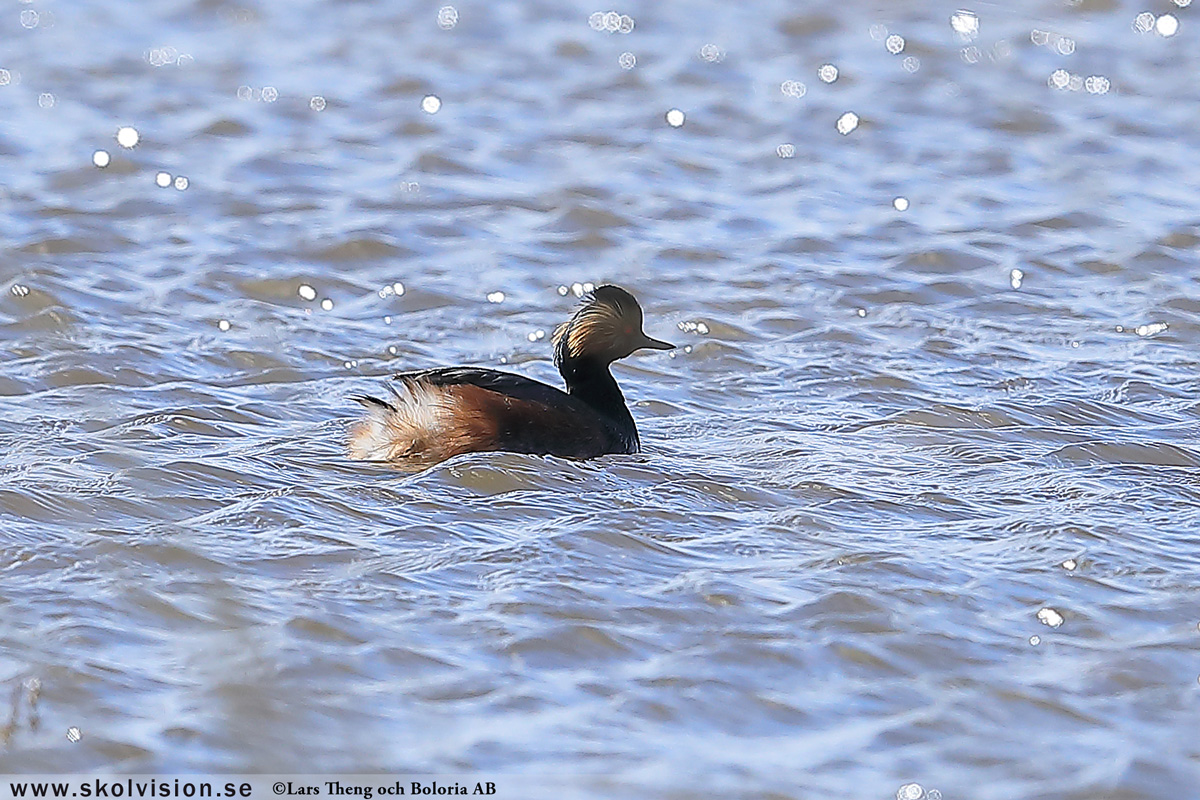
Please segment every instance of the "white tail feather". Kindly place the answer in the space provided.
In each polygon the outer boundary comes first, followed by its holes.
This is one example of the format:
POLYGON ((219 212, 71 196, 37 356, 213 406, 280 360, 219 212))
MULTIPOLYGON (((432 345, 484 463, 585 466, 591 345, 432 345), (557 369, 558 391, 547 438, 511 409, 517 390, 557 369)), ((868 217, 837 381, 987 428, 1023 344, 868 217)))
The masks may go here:
POLYGON ((351 431, 348 448, 352 459, 387 461, 403 459, 437 448, 439 438, 445 426, 447 406, 445 390, 419 381, 399 380, 391 385, 393 397, 389 406, 373 403, 367 406, 367 414, 351 431))

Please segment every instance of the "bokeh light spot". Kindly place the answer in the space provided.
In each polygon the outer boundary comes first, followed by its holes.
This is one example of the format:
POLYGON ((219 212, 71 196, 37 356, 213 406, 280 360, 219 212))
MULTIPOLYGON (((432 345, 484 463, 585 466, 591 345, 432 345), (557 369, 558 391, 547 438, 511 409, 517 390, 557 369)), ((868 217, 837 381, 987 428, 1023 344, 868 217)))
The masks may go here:
POLYGON ((960 36, 967 39, 973 39, 977 37, 979 33, 979 18, 974 12, 964 9, 960 9, 950 16, 950 22, 952 29, 960 36))
POLYGON ((1160 36, 1167 37, 1173 36, 1178 32, 1179 22, 1177 18, 1171 14, 1163 14, 1156 19, 1155 24, 1155 30, 1160 36))
POLYGON ((786 96, 797 98, 803 97, 807 92, 807 88, 805 84, 799 81, 793 80, 786 80, 781 83, 780 90, 786 96))
POLYGON ((1048 607, 1044 607, 1037 612, 1037 619, 1044 624, 1052 628, 1056 628, 1062 625, 1064 621, 1063 616, 1055 609, 1048 607))
POLYGON ((140 139, 140 134, 136 129, 130 126, 125 126, 118 129, 116 135, 116 139, 119 145, 124 148, 130 149, 136 146, 140 139))

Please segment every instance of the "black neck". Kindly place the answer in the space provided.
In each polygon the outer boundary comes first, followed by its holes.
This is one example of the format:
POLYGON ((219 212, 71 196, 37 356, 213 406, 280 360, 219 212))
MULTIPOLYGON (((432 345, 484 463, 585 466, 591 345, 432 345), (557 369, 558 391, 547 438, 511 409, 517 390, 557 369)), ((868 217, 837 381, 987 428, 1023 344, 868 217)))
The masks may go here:
POLYGON ((608 364, 593 358, 563 358, 558 365, 569 394, 584 402, 611 421, 621 434, 635 446, 638 441, 636 427, 617 383, 611 374, 608 364))

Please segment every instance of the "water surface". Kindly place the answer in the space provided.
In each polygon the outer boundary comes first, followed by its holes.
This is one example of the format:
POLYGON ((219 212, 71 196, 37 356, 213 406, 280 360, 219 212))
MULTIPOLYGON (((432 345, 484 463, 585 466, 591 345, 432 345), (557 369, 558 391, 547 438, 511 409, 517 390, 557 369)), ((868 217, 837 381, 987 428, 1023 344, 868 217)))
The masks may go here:
POLYGON ((578 797, 892 797, 907 783, 948 798, 1182 798, 1200 784, 1199 535, 1200 285, 1194 259, 1200 238, 1200 11, 1185 4, 1109 1, 988 3, 633 3, 608 20, 581 3, 397 3, 168 0, 122 3, 33 1, 0 8, 0 650, 0 772, 359 772, 570 775, 578 797), (400 370, 458 363, 499 367, 555 382, 548 337, 589 282, 624 284, 644 302, 648 333, 682 345, 618 365, 646 452, 583 463, 508 454, 468 455, 413 476, 345 460, 342 442, 356 409, 348 400, 400 370), (122 125, 139 134, 131 150, 115 139, 122 125))

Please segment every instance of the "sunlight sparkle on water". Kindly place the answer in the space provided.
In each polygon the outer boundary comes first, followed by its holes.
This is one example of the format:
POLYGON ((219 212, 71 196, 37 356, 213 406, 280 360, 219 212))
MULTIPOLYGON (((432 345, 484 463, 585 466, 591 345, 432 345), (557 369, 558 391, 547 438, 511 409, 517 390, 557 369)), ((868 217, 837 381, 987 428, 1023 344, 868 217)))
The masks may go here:
POLYGON ((422 110, 429 114, 435 114, 440 110, 442 103, 440 99, 435 95, 427 95, 422 99, 421 104, 422 110))
POLYGON ((1035 646, 1039 645, 1041 641, 1040 636, 1035 634, 1029 637, 1028 641, 1030 645, 1035 646))
POLYGON ((186 53, 180 53, 175 47, 169 46, 159 48, 154 48, 148 51, 146 55, 146 59, 152 66, 159 67, 171 65, 175 65, 179 67, 183 67, 188 65, 194 61, 194 57, 186 53))
POLYGON ((699 52, 699 57, 706 62, 713 63, 722 61, 725 54, 718 45, 711 43, 703 45, 699 52))
POLYGON ((1167 37, 1173 36, 1177 33, 1179 26, 1178 18, 1171 14, 1165 14, 1158 17, 1155 23, 1155 30, 1160 36, 1167 37))
POLYGON ((12 81, 12 73, 7 69, 0 69, 0 86, 4 86, 9 85, 12 81))
POLYGON ((217 322, 219 330, 223 331, 229 331, 231 327, 231 324, 228 320, 222 319, 217 322))
POLYGON ((903 212, 909 209, 910 204, 908 199, 902 196, 894 198, 893 203, 895 210, 903 212))
POLYGON ((920 68, 920 60, 914 56, 907 56, 903 61, 903 68, 910 73, 915 72, 920 68))
POLYGON ((298 287, 297 294, 303 299, 307 301, 312 301, 316 299, 317 293, 315 289, 310 285, 306 284, 302 284, 298 287))
POLYGON ((910 783, 901 786, 896 793, 896 800, 922 800, 925 796, 925 792, 922 786, 917 783, 910 783))
POLYGON ((637 61, 635 55, 631 52, 626 51, 621 54, 618 59, 618 63, 622 68, 627 70, 632 69, 636 66, 637 61))
POLYGON ((780 89, 783 94, 790 97, 799 98, 804 96, 807 92, 807 88, 805 84, 799 81, 793 80, 786 80, 781 83, 780 89))
POLYGON ((278 99, 278 90, 272 86, 264 86, 261 92, 261 97, 264 102, 272 103, 278 99))
POLYGON ((96 150, 93 154, 92 159, 93 163, 96 167, 103 168, 107 167, 111 161, 110 154, 104 150, 96 150))
POLYGON ((1010 284, 1013 289, 1020 289, 1023 281, 1024 275, 1022 270, 1014 268, 1010 272, 1010 284))
POLYGON ((670 109, 665 116, 666 122, 672 127, 678 128, 684 124, 686 118, 684 112, 678 109, 670 109))
POLYGON ((456 26, 459 16, 457 10, 452 5, 446 5, 439 9, 437 17, 437 22, 440 28, 444 30, 449 30, 456 26))
POLYGON ((1154 14, 1150 12, 1142 12, 1137 15, 1132 23, 1134 30, 1140 33, 1149 33, 1154 27, 1156 19, 1154 14))
POLYGON ((1044 624, 1053 628, 1057 628, 1063 624, 1064 619, 1060 613, 1054 609, 1048 607, 1044 607, 1037 612, 1037 619, 1044 624))
POLYGON ((820 80, 826 83, 831 83, 837 80, 839 72, 837 67, 832 64, 823 64, 818 70, 818 76, 820 80))
POLYGON ((327 298, 321 300, 320 307, 326 311, 330 311, 334 308, 334 304, 332 300, 327 298))
POLYGON ((1068 571, 1074 571, 1078 565, 1075 559, 1067 559, 1061 563, 1061 566, 1068 571))
POLYGON ((628 34, 634 29, 635 22, 632 17, 614 11, 604 12, 596 11, 589 16, 589 26, 594 30, 601 32, 628 34))
POLYGON ((129 149, 134 147, 139 143, 140 136, 137 130, 130 126, 124 126, 119 128, 116 134, 116 140, 120 146, 129 149))
POLYGON ((174 181, 174 188, 180 191, 183 191, 187 189, 189 185, 189 181, 187 177, 183 176, 177 176, 174 181))
POLYGON ((1146 324, 1137 326, 1135 332, 1138 336, 1147 337, 1152 336, 1167 330, 1169 326, 1165 323, 1161 322, 1146 324))
POLYGON ((37 27, 40 21, 40 16, 38 12, 32 9, 26 9, 21 12, 19 16, 20 22, 23 27, 30 29, 37 27))
POLYGON ((1065 69, 1056 69, 1049 77, 1047 82, 1050 87, 1062 90, 1070 90, 1072 78, 1079 76, 1074 76, 1065 69))
POLYGON ((953 14, 950 18, 950 23, 953 30, 962 37, 966 39, 973 39, 977 37, 979 33, 979 20, 977 15, 972 11, 960 9, 953 14))
POLYGON ((779 144, 776 150, 777 155, 781 158, 793 158, 795 154, 795 146, 789 143, 779 144))
POLYGON ((315 111, 323 111, 326 107, 326 101, 324 97, 318 95, 311 98, 309 104, 311 109, 315 111))
POLYGON ((857 114, 853 112, 846 112, 838 119, 836 125, 838 132, 846 136, 857 128, 860 120, 857 114))
POLYGON ((505 299, 505 294, 501 291, 494 291, 487 294, 486 298, 488 302, 497 304, 502 303, 505 299))
POLYGON ((45 93, 41 93, 38 98, 38 105, 42 108, 50 108, 54 106, 55 102, 55 96, 51 93, 47 92, 45 93))
POLYGON ((163 188, 168 188, 172 183, 172 177, 168 172, 160 171, 155 175, 155 182, 158 187, 163 188))
POLYGON ((893 33, 892 35, 888 36, 885 42, 885 46, 889 53, 898 54, 903 51, 905 44, 904 38, 893 33))
POLYGON ((14 284, 10 289, 11 294, 17 297, 24 297, 29 295, 30 291, 27 286, 20 284, 14 284))

